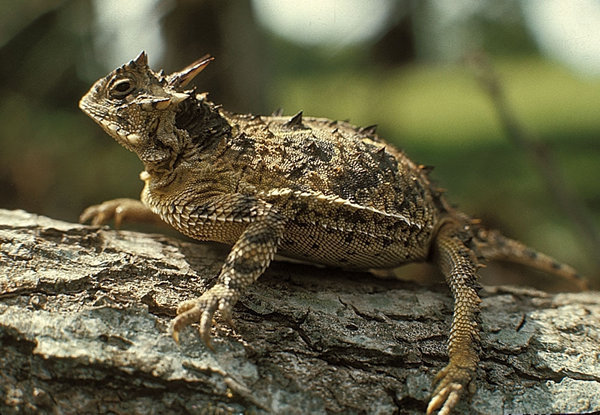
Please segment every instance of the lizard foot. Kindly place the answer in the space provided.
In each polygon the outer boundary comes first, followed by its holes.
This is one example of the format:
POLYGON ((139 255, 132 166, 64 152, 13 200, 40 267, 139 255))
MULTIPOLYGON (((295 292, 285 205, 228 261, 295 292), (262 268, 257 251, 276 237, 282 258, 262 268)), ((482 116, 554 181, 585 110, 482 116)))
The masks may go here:
POLYGON ((124 198, 120 198, 103 202, 103 203, 86 208, 80 216, 79 221, 81 224, 90 220, 93 226, 99 226, 104 224, 114 218, 116 228, 119 228, 125 218, 135 221, 147 221, 147 216, 153 216, 154 214, 138 200, 124 198))
POLYGON ((233 306, 237 300, 237 295, 233 289, 221 284, 216 284, 199 298, 182 302, 177 309, 177 317, 171 322, 171 330, 172 336, 175 342, 179 343, 179 334, 182 329, 196 322, 199 322, 199 333, 202 340, 208 348, 213 349, 210 339, 210 332, 215 312, 219 310, 224 321, 231 325, 231 318, 233 306))
POLYGON ((460 399, 460 397, 471 380, 474 372, 472 368, 468 367, 464 367, 451 362, 437 374, 434 380, 434 384, 437 384, 427 408, 426 415, 432 414, 436 410, 440 408, 439 415, 449 415, 460 399))

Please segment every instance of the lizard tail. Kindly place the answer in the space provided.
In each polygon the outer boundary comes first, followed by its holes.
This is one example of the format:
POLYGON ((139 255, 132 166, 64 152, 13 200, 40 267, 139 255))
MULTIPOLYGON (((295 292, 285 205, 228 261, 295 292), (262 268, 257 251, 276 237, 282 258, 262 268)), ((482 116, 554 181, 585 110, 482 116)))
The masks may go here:
POLYGON ((515 240, 503 236, 500 232, 493 230, 489 230, 481 228, 477 230, 474 240, 478 253, 487 261, 504 261, 522 264, 566 279, 576 284, 579 289, 584 290, 588 288, 588 284, 586 280, 579 275, 575 269, 568 265, 559 262, 549 256, 539 252, 515 240))

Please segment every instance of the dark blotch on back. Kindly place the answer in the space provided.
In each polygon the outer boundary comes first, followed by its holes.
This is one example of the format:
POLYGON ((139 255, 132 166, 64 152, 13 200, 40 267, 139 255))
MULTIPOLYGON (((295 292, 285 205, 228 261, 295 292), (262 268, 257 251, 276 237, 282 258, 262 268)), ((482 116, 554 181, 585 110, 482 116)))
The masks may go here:
POLYGON ((179 129, 186 130, 200 151, 208 147, 212 143, 216 143, 222 137, 229 134, 231 130, 231 126, 222 118, 212 113, 215 109, 211 109, 210 105, 193 97, 191 97, 180 103, 175 117, 175 126, 179 129))
POLYGON ((303 152, 306 154, 309 159, 316 159, 320 161, 325 163, 329 163, 332 159, 334 155, 333 145, 330 143, 314 140, 316 141, 311 141, 308 145, 303 148, 303 152))

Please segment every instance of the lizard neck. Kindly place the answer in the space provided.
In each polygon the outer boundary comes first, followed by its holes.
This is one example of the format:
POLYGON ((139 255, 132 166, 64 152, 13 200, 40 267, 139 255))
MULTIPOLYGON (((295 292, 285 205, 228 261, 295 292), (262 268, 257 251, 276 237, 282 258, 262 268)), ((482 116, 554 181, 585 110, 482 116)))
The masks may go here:
POLYGON ((175 115, 175 127, 186 132, 189 137, 189 142, 183 144, 183 152, 187 154, 203 154, 208 149, 214 146, 223 138, 229 135, 231 131, 231 126, 219 111, 220 106, 218 106, 209 101, 205 100, 203 95, 195 95, 180 104, 175 115))
POLYGON ((146 170, 152 178, 152 182, 159 187, 170 184, 176 177, 179 171, 178 167, 188 165, 196 165, 203 158, 207 157, 223 138, 228 137, 231 133, 231 126, 220 112, 218 106, 204 99, 203 95, 195 95, 180 103, 175 113, 167 120, 163 120, 157 132, 155 146, 147 153, 151 156, 142 160, 146 170))

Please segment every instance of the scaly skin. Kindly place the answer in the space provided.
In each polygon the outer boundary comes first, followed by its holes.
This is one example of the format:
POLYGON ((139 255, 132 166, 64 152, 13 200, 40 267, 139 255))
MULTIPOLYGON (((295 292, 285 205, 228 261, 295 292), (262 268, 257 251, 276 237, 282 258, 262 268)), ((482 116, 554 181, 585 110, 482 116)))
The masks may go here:
POLYGON ((440 409, 440 414, 450 414, 477 369, 479 332, 476 321, 479 305, 477 277, 478 258, 513 260, 572 278, 573 270, 493 231, 486 231, 465 215, 451 209, 427 177, 427 169, 419 166, 377 136, 374 127, 358 128, 347 123, 318 118, 262 116, 229 113, 207 100, 205 95, 183 89, 212 59, 203 58, 181 71, 167 76, 149 70, 146 54, 142 55, 96 82, 80 102, 80 108, 121 144, 138 155, 145 168, 140 177, 145 184, 140 200, 118 199, 88 208, 79 219, 98 225, 114 218, 118 224, 123 220, 164 221, 183 233, 199 240, 227 243, 233 245, 215 285, 198 299, 181 303, 172 325, 172 334, 176 342, 183 327, 198 322, 202 340, 210 347, 210 330, 214 314, 218 309, 226 321, 230 321, 233 307, 245 289, 265 271, 276 253, 312 262, 352 269, 386 269, 412 262, 430 261, 438 265, 445 276, 455 300, 454 315, 449 338, 449 363, 435 378, 436 387, 426 413, 440 409))

